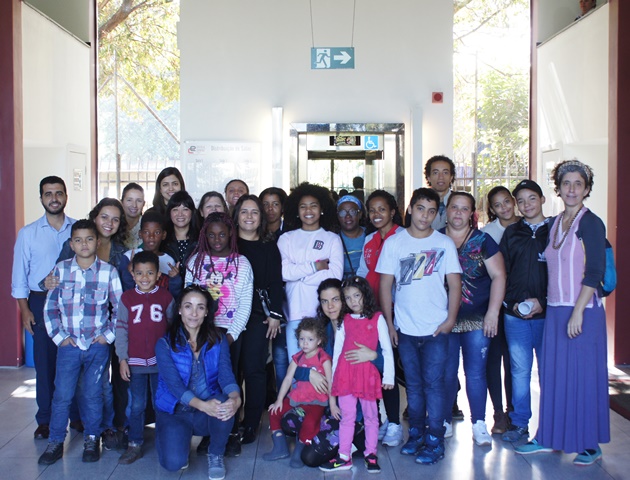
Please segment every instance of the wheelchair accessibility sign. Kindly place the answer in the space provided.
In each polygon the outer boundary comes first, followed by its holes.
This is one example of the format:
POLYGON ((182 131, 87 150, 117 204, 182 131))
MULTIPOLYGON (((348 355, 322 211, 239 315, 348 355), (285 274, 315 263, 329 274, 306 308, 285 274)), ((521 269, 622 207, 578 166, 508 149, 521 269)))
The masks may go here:
POLYGON ((379 136, 377 135, 367 135, 363 137, 363 145, 365 150, 380 150, 379 145, 379 136))
POLYGON ((315 48, 311 48, 311 69, 354 69, 354 47, 317 47, 315 48))

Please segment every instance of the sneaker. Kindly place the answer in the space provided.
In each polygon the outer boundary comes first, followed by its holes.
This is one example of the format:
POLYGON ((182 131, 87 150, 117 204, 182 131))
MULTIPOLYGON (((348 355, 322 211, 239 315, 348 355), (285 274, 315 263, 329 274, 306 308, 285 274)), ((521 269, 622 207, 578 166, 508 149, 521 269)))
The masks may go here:
POLYGON ((445 429, 444 438, 451 438, 453 435, 453 430, 452 423, 450 423, 446 421, 444 421, 444 425, 445 429))
POLYGON ((494 424, 491 431, 492 434, 504 434, 508 430, 509 426, 509 418, 507 414, 501 411, 494 414, 494 424))
POLYGON ((386 435, 389 424, 389 421, 386 419, 384 423, 379 427, 378 436, 378 441, 382 441, 385 436, 386 435))
POLYGON ((39 459, 37 464, 44 465, 51 465, 63 457, 63 442, 49 442, 46 449, 39 459))
POLYGON ((553 452, 553 448, 545 447, 538 443, 538 441, 534 438, 529 442, 523 445, 515 447, 514 449, 517 454, 525 455, 541 453, 546 453, 553 452))
POLYGON ((103 448, 108 451, 115 449, 117 449, 119 445, 119 441, 117 433, 111 429, 106 429, 101 435, 103 444, 103 448))
POLYGON ((418 428, 414 427, 409 427, 409 436, 407 441, 401 449, 401 454, 408 455, 417 455, 420 448, 424 445, 425 441, 425 435, 421 434, 418 428))
POLYGON ((84 443, 84 447, 82 459, 83 462, 88 463, 97 462, 100 458, 100 438, 94 435, 89 435, 85 437, 84 443))
POLYGON ((325 472, 350 470, 353 467, 351 458, 347 459, 344 459, 340 456, 334 458, 327 462, 323 464, 319 467, 320 470, 325 472))
POLYGON ((382 444, 391 447, 396 447, 402 443, 403 436, 403 432, 401 424, 389 423, 385 436, 382 439, 382 444))
POLYGON ((231 433, 229 436, 225 451, 225 457, 235 457, 240 456, 241 452, 241 444, 240 440, 239 435, 235 433, 231 433))
POLYGON ((370 454, 364 458, 365 462, 365 463, 368 473, 380 473, 381 469, 379 465, 378 464, 378 459, 376 455, 374 454, 370 454))
POLYGON ((118 461, 119 464, 128 465, 133 463, 139 459, 143 457, 142 449, 141 445, 130 443, 127 450, 121 456, 118 461))
POLYGON ((492 444, 492 440, 487 430, 487 427, 484 421, 479 420, 472 426, 473 434, 473 439, 476 444, 480 446, 488 446, 492 444))
POLYGON ((226 475, 226 471, 224 463, 224 456, 220 455, 208 454, 208 476, 209 480, 223 480, 226 475))
POLYGON ((527 427, 519 427, 515 425, 510 425, 505 433, 501 437, 503 441, 510 442, 517 442, 523 438, 528 438, 529 433, 527 427))
POLYGON ((431 465, 436 463, 440 460, 444 458, 444 454, 445 450, 443 441, 432 435, 427 435, 426 441, 423 447, 419 451, 415 461, 416 463, 426 465, 431 465))
POLYGON ((200 456, 204 456, 208 455, 208 450, 210 443, 210 436, 203 436, 201 440, 196 449, 196 453, 200 456))
POLYGON ((599 447, 596 449, 588 449, 581 453, 576 456, 573 462, 576 465, 586 466, 591 465, 602 458, 602 451, 599 447))

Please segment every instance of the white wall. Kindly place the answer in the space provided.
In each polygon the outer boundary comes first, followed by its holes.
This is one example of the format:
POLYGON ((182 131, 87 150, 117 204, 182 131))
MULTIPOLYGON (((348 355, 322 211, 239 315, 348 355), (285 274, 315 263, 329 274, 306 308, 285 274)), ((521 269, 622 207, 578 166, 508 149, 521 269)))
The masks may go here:
POLYGON ((91 205, 91 171, 89 159, 91 139, 90 122, 90 49, 84 44, 29 6, 23 5, 22 12, 24 135, 24 188, 25 222, 29 223, 42 215, 43 211, 39 199, 38 182, 47 175, 58 175, 65 180, 68 189, 69 201, 66 212, 75 218, 85 218, 91 205), (72 178, 76 169, 83 174, 82 190, 75 189, 72 178))
MULTIPOLYGON (((251 141, 263 144, 261 185, 268 186, 271 181, 271 107, 283 107, 284 149, 284 188, 288 187, 288 170, 289 124, 299 122, 317 123, 374 122, 405 123, 407 171, 413 171, 407 178, 408 189, 422 184, 422 162, 435 154, 452 155, 452 25, 453 9, 451 1, 413 0, 362 0, 356 3, 356 20, 354 28, 355 70, 310 70, 311 26, 308 1, 282 0, 233 0, 226 2, 199 0, 182 1, 178 33, 181 59, 181 140, 251 141), (445 92, 444 104, 431 104, 431 91, 445 92)), ((312 2, 315 47, 346 47, 351 45, 353 6, 352 0, 319 0, 312 2)))
POLYGON ((606 222, 607 216, 608 140, 608 63, 609 5, 604 5, 597 10, 550 40, 538 48, 538 114, 539 118, 538 139, 538 178, 543 188, 547 188, 548 208, 548 214, 557 213, 561 208, 561 202, 552 192, 552 186, 547 177, 550 170, 557 161, 576 158, 594 168, 595 180, 593 192, 586 204, 606 222))

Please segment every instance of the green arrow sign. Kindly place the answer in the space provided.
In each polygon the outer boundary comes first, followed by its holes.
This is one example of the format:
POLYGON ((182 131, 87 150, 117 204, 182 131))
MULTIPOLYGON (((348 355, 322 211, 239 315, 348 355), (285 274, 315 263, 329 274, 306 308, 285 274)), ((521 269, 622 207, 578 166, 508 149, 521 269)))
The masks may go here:
POLYGON ((311 69, 354 69, 354 47, 315 47, 311 49, 311 69))

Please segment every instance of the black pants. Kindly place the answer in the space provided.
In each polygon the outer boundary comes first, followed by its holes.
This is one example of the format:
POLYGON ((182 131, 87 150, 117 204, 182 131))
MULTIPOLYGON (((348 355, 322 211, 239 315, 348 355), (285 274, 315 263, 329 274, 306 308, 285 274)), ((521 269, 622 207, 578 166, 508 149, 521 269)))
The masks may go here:
POLYGON ((394 381, 394 388, 389 390, 382 390, 382 399, 387 416, 388 421, 391 423, 400 424, 400 390, 398 381, 399 375, 398 369, 401 369, 399 359, 398 349, 393 347, 394 362, 396 373, 394 381))
POLYGON ((508 411, 513 411, 512 398, 512 380, 509 351, 505 335, 503 309, 501 309, 498 325, 497 335, 491 339, 488 353, 486 373, 488 389, 493 406, 494 412, 498 413, 503 411, 502 392, 502 388, 504 385, 507 402, 507 407, 508 411), (505 374, 504 382, 502 382, 501 369, 502 363, 505 374))
POLYGON ((111 380, 113 395, 113 403, 114 413, 113 426, 118 429, 124 428, 127 424, 127 420, 126 411, 128 403, 128 397, 129 383, 123 380, 120 374, 120 363, 113 344, 111 345, 111 380))
POLYGON ((267 391, 267 377, 266 364, 269 352, 269 341, 266 337, 268 325, 263 323, 264 317, 253 314, 248 323, 247 328, 241 335, 242 339, 240 361, 240 367, 245 386, 244 415, 243 426, 256 429, 260 422, 265 406, 267 391))
MULTIPOLYGON (((46 299, 46 295, 39 292, 29 294, 28 303, 29 307, 34 317, 35 323, 32 327, 33 331, 33 353, 36 376, 36 399, 38 410, 35 417, 38 425, 49 424, 51 416, 51 409, 56 371, 57 346, 48 335, 44 324, 43 311, 46 299)), ((70 421, 80 420, 76 396, 72 401, 70 409, 70 421)), ((25 335, 31 335, 27 331, 25 335)))
MULTIPOLYGON (((239 369, 241 352, 241 348, 243 337, 244 332, 242 332, 238 339, 234 341, 230 347, 230 354, 232 366, 233 373, 236 380, 239 385, 241 384, 239 377, 239 369)), ((239 424, 240 412, 237 412, 234 418, 234 425, 233 423, 232 433, 237 433, 239 424)), ((227 330, 223 328, 218 329, 225 335, 227 332, 227 330)))

